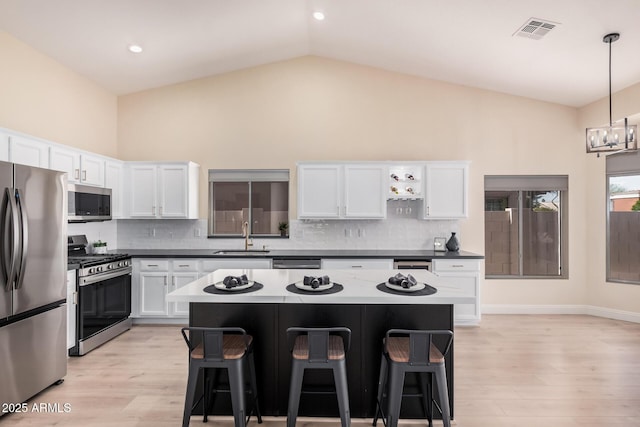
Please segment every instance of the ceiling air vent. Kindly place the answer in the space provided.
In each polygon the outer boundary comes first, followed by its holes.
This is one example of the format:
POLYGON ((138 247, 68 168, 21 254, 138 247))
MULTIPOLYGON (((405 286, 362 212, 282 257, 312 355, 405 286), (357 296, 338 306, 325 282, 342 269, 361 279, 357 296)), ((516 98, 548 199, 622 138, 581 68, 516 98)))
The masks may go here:
POLYGON ((524 23, 513 35, 539 40, 560 24, 553 22, 535 18, 531 18, 524 23))

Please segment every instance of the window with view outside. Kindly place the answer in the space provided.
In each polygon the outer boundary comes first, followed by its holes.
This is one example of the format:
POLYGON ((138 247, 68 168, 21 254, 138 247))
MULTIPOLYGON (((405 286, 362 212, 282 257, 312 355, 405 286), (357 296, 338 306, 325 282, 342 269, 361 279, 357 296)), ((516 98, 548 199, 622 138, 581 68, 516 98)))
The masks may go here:
POLYGON ((209 213, 208 232, 209 236, 241 236, 243 232, 243 223, 247 222, 249 226, 249 234, 253 236, 270 236, 281 235, 280 226, 284 223, 288 224, 289 190, 288 171, 280 170, 209 170, 209 213))
MULTIPOLYGON (((549 188, 554 184, 554 180, 542 177, 495 177, 485 177, 485 269, 487 277, 550 277, 557 278, 563 276, 563 207, 566 190, 549 188), (543 189, 532 189, 537 183, 541 185, 543 189)), ((566 188, 566 177, 550 177, 562 180, 559 188, 566 188)))
POLYGON ((614 281, 640 283, 640 174, 634 175, 608 176, 608 183, 608 261, 608 269, 607 280, 614 281))

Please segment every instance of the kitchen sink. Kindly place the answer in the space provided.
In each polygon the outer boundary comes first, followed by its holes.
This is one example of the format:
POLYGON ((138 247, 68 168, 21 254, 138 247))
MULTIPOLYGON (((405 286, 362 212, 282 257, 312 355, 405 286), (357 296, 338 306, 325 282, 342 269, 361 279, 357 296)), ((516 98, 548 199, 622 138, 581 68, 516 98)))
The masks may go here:
POLYGON ((265 254, 271 252, 268 250, 220 250, 213 253, 216 255, 244 255, 261 254, 265 254))

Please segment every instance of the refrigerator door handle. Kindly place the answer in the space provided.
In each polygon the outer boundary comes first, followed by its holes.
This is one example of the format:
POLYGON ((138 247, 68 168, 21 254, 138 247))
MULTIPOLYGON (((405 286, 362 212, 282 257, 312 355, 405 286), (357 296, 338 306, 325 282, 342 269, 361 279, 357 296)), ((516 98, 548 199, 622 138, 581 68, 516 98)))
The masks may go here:
POLYGON ((9 291, 12 289, 17 270, 19 245, 18 236, 20 231, 17 219, 17 208, 12 189, 6 187, 5 192, 7 200, 5 214, 2 225, 4 234, 3 243, 2 241, 4 258, 2 259, 3 267, 2 269, 6 276, 5 290, 9 291), (8 239, 10 235, 12 238, 8 239))
POLYGON ((20 229, 21 233, 20 238, 20 245, 21 249, 20 253, 19 264, 16 274, 16 289, 20 289, 23 284, 27 261, 28 239, 28 220, 26 211, 22 199, 22 195, 20 189, 15 189, 15 197, 17 208, 19 208, 20 219, 21 225, 20 229))

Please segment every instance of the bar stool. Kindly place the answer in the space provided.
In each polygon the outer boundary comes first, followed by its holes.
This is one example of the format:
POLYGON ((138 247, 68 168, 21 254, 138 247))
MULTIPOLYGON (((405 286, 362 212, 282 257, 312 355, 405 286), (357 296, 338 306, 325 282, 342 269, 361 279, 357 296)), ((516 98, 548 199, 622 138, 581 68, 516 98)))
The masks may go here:
POLYGON ((383 351, 379 376, 376 413, 372 425, 376 426, 379 413, 385 421, 385 415, 382 409, 383 397, 387 396, 387 410, 385 427, 397 427, 401 405, 402 396, 410 396, 403 393, 405 373, 410 372, 418 373, 420 386, 422 393, 413 396, 419 396, 423 398, 425 414, 429 421, 429 426, 432 427, 433 411, 434 402, 441 413, 444 427, 450 427, 450 414, 445 366, 445 357, 451 346, 454 332, 447 330, 416 330, 390 329, 386 334, 383 344, 383 351), (435 375, 439 394, 440 406, 433 400, 432 391, 432 374, 435 375), (424 374, 428 374, 429 382, 424 378, 424 374))
POLYGON ((292 364, 287 419, 287 427, 295 427, 299 404, 300 394, 307 392, 302 389, 303 378, 305 369, 329 369, 333 371, 334 381, 342 427, 350 427, 350 416, 346 367, 346 352, 350 349, 351 330, 345 327, 323 328, 300 328, 294 327, 287 329, 287 338, 289 350, 292 354, 292 364))
POLYGON ((189 350, 189 370, 183 417, 183 427, 188 427, 193 407, 204 397, 204 422, 207 421, 208 406, 213 403, 209 399, 214 385, 205 384, 203 396, 194 404, 195 391, 199 373, 201 369, 205 369, 205 379, 207 368, 220 368, 227 369, 235 427, 245 427, 254 409, 259 423, 263 423, 258 403, 255 367, 252 342, 252 336, 248 335, 244 329, 227 327, 221 328, 193 327, 184 327, 181 331, 189 350), (245 399, 245 392, 250 392, 253 397, 253 407, 247 414, 245 399), (250 389, 245 391, 245 370, 248 366, 249 373, 250 389), (187 336, 187 332, 191 334, 191 339, 187 336))

